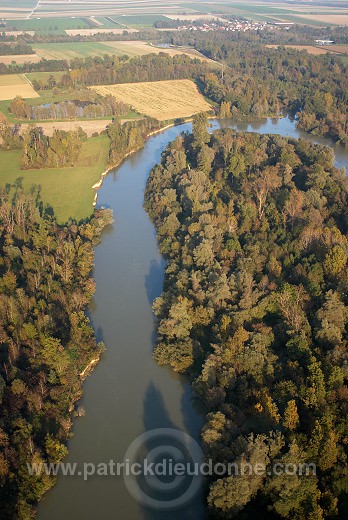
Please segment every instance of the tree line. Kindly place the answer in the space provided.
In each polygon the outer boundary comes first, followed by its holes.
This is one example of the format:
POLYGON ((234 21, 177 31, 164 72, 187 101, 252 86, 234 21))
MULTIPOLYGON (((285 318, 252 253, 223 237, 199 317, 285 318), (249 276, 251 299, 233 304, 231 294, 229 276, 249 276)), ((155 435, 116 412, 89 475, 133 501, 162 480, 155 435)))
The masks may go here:
MULTIPOLYGON (((42 105, 32 105, 20 96, 16 96, 9 104, 8 111, 18 119, 34 120, 55 119, 97 118, 100 117, 117 117, 124 116, 132 109, 129 105, 117 100, 115 96, 110 95, 102 96, 91 90, 83 89, 72 89, 67 95, 69 100, 54 102, 42 105)), ((50 83, 55 85, 53 75, 50 83)))
POLYGON ((33 54, 34 52, 33 48, 29 45, 25 43, 21 42, 16 43, 12 44, 2 43, 0 41, 0 62, 1 60, 1 56, 12 55, 18 55, 33 54))
POLYGON ((175 371, 189 373, 196 393, 204 402, 208 412, 201 438, 206 458, 226 464, 264 464, 267 473, 214 476, 209 483, 207 502, 211 518, 256 518, 286 518, 300 520, 346 517, 348 412, 347 332, 348 184, 344 171, 333 167, 333 150, 304 141, 277 136, 242 133, 230 130, 207 133, 205 115, 198 115, 193 121, 193 134, 180 135, 166 150, 161 163, 152 170, 146 187, 145 207, 157 227, 160 249, 167 262, 163 293, 153 304, 158 320, 158 336, 154 355, 159 364, 172 366, 175 371), (305 463, 316 465, 316 474, 274 474, 271 470, 274 463, 299 465, 305 463))
POLYGON ((69 131, 54 129, 52 136, 45 135, 42 128, 34 126, 30 127, 23 133, 20 132, 20 125, 16 125, 12 126, 7 123, 0 124, 0 134, 2 141, 2 148, 6 150, 20 149, 22 153, 20 165, 23 170, 31 169, 54 168, 73 166, 78 158, 82 145, 82 140, 87 138, 87 134, 80 129, 69 131))
POLYGON ((0 392, 0 489, 1 517, 10 520, 25 520, 33 517, 37 502, 55 482, 55 477, 46 475, 29 475, 27 464, 56 463, 67 455, 66 441, 69 437, 75 403, 81 396, 85 368, 99 357, 104 347, 96 342, 93 329, 84 311, 94 292, 92 274, 94 253, 92 244, 97 241, 104 226, 112 220, 111 211, 96 211, 91 220, 79 226, 72 222, 60 227, 52 217, 52 210, 41 203, 39 187, 33 187, 30 194, 23 192, 21 178, 16 183, 0 190, 0 392))
MULTIPOLYGON (((217 33, 191 36, 184 32, 172 38, 175 43, 190 44, 209 58, 223 63, 223 71, 212 71, 210 65, 184 55, 170 56, 166 53, 152 54, 134 58, 109 56, 82 59, 76 58, 69 65, 66 61, 63 68, 66 72, 61 78, 55 81, 55 87, 63 89, 92 85, 191 78, 196 81, 203 93, 217 104, 220 117, 231 117, 238 119, 272 116, 277 117, 284 111, 296 116, 298 127, 315 135, 321 135, 329 137, 345 146, 348 142, 347 117, 348 85, 347 70, 342 60, 331 54, 317 56, 287 48, 271 49, 259 44, 231 39, 229 35, 217 33)), ((46 66, 41 64, 29 64, 35 70, 41 70, 46 66)), ((51 88, 52 78, 38 88, 51 88)), ((56 61, 54 66, 64 65, 56 61)))

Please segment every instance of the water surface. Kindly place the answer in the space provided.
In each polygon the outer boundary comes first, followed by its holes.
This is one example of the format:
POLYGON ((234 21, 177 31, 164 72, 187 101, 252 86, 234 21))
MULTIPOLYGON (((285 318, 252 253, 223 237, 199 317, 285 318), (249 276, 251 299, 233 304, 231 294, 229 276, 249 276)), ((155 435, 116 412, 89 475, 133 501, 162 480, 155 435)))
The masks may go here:
MULTIPOLYGON (((107 462, 111 459, 121 462, 130 443, 143 432, 156 428, 176 428, 186 432, 198 440, 204 419, 202 410, 193 395, 186 379, 173 373, 170 369, 157 366, 152 357, 155 325, 151 307, 153 300, 162 292, 164 263, 158 251, 154 227, 143 208, 144 188, 151 168, 160 161, 162 150, 182 131, 191 130, 191 123, 171 128, 149 139, 142 150, 127 159, 118 169, 107 176, 98 195, 98 206, 112 207, 116 223, 104 232, 101 244, 95 248, 95 278, 97 290, 89 312, 98 339, 105 342, 107 349, 95 371, 85 382, 82 404, 86 411, 86 416, 75 420, 72 439, 69 443, 69 455, 65 462, 92 463, 107 462)), ((161 513, 141 507, 128 493, 121 477, 93 477, 86 481, 80 477, 60 477, 56 486, 46 495, 39 508, 38 520, 89 520, 104 519, 141 520, 203 520, 204 514, 201 497, 180 511, 161 513)), ((300 137, 331 145, 328 139, 315 139, 296 129, 294 123, 286 118, 279 120, 266 120, 238 124, 228 120, 211 122, 213 129, 228 126, 241 130, 280 134, 286 136, 300 137)), ((337 166, 348 166, 347 151, 335 147, 337 166)))

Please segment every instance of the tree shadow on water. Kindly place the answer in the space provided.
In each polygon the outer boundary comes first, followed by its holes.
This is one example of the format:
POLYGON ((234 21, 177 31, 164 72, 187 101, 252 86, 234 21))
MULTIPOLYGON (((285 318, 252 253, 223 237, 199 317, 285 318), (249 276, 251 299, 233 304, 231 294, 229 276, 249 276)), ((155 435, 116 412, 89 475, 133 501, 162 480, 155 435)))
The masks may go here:
MULTIPOLYGON (((189 460, 187 453, 193 453, 195 442, 189 437, 183 439, 178 432, 183 432, 172 420, 167 409, 160 391, 151 381, 144 396, 144 406, 143 415, 144 431, 147 435, 142 444, 142 452, 146 454, 154 453, 155 461, 161 463, 164 458, 171 459, 175 462, 188 462, 189 460), (176 459, 170 451, 172 447, 183 455, 176 459), (169 433, 158 431, 160 429, 169 429, 169 433)), ((171 510, 162 510, 160 507, 156 508, 142 506, 143 520, 204 520, 204 513, 202 503, 202 492, 199 484, 198 491, 192 500, 187 500, 178 508, 171 510)), ((167 493, 167 488, 163 491, 157 492, 152 489, 150 491, 144 486, 144 491, 152 497, 161 502, 167 502, 183 495, 190 485, 185 477, 182 477, 182 484, 175 487, 173 492, 167 493)), ((172 482, 173 476, 164 475, 154 478, 161 481, 171 489, 170 483, 172 482)), ((193 475, 192 479, 199 478, 193 475)))
POLYGON ((152 306, 154 299, 160 296, 163 290, 163 285, 165 265, 165 261, 161 258, 160 260, 154 259, 151 260, 149 272, 145 277, 145 287, 148 299, 152 306))

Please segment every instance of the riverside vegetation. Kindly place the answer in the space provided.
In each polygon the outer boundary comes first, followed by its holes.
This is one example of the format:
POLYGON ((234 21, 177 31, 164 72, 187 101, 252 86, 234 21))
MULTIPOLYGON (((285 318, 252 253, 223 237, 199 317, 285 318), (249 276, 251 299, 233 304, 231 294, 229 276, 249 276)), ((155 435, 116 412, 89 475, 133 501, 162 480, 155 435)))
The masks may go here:
POLYGON ((55 477, 46 475, 30 475, 26 463, 57 462, 67 455, 66 442, 69 437, 74 403, 81 397, 82 373, 91 362, 99 358, 104 346, 96 343, 93 330, 84 312, 94 292, 94 283, 91 277, 94 256, 93 245, 98 239, 103 228, 112 219, 109 211, 97 211, 89 222, 79 226, 73 223, 59 227, 40 201, 37 190, 33 189, 31 194, 23 193, 20 181, 13 186, 0 191, 0 301, 0 486, 1 516, 8 519, 27 519, 32 517, 36 503, 55 482, 55 477))
MULTIPOLYGON (((164 295, 154 303, 159 322, 156 359, 192 376, 195 389, 210 410, 202 436, 206 456, 217 461, 316 462, 318 476, 272 476, 225 478, 210 482, 208 502, 212 517, 252 516, 255 509, 265 516, 314 520, 342 514, 346 494, 347 397, 346 340, 347 185, 343 173, 333 167, 331 151, 314 145, 277 136, 257 136, 225 131, 207 135, 204 115, 194 120, 194 134, 177 139, 164 154, 163 164, 154 169, 147 186, 146 206, 157 227, 161 249, 168 262, 164 295)), ((65 456, 74 402, 81 396, 81 372, 101 353, 102 345, 97 345, 84 311, 94 290, 90 275, 93 262, 93 244, 111 218, 110 213, 97 211, 91 218, 75 218, 70 206, 64 226, 56 223, 53 210, 40 200, 39 188, 22 189, 39 171, 44 186, 62 166, 63 175, 72 175, 85 150, 97 142, 106 151, 103 169, 119 164, 125 155, 141 147, 148 134, 162 127, 158 121, 147 118, 140 122, 111 123, 105 135, 86 141, 83 133, 57 131, 50 138, 34 127, 21 137, 18 126, 2 125, 3 149, 16 160, 19 172, 0 192, 0 297, 2 301, 0 316, 0 498, 4 517, 15 520, 31 518, 38 500, 54 481, 46 476, 28 476, 26 462, 57 461, 65 456)), ((213 72, 208 64, 184 56, 152 55, 139 58, 111 57, 43 61, 39 63, 0 67, 0 74, 28 71, 65 72, 33 84, 50 102, 53 91, 61 101, 68 101, 70 94, 91 85, 192 78, 203 92, 216 103, 217 113, 239 119, 279 115, 282 109, 298 115, 298 124, 307 131, 329 136, 344 146, 347 142, 346 112, 347 90, 346 69, 342 60, 334 56, 312 56, 289 49, 265 49, 255 34, 255 46, 245 41, 242 35, 230 42, 225 35, 190 35, 190 44, 208 56, 225 62, 224 74, 213 72)), ((16 100, 17 107, 25 106, 24 118, 45 116, 30 102, 16 100)), ((86 184, 87 165, 83 164, 79 185, 86 184)), ((175 34, 166 36, 174 41, 188 36, 175 34)), ((60 192, 67 184, 58 178, 60 192)), ((59 109, 66 112, 72 107, 65 104, 59 109)))
POLYGON ((306 141, 268 135, 241 133, 230 130, 207 133, 205 115, 194 117, 193 134, 183 134, 168 146, 161 163, 152 170, 146 187, 145 207, 157 227, 160 249, 167 262, 163 293, 153 304, 158 320, 158 336, 154 356, 161 365, 170 365, 176 371, 190 374, 196 392, 205 403, 209 414, 201 435, 206 458, 221 463, 262 463, 269 469, 274 462, 285 464, 315 463, 317 475, 242 474, 211 479, 207 498, 211 518, 253 518, 257 510, 259 518, 293 518, 297 520, 345 517, 347 491, 347 324, 348 182, 343 171, 333 167, 333 150, 306 141))
MULTIPOLYGON (((224 74, 212 69, 210 64, 182 55, 172 57, 164 53, 147 55, 133 58, 109 56, 71 60, 70 65, 66 62, 56 62, 53 69, 50 61, 30 65, 28 70, 64 70, 65 74, 56 79, 47 78, 46 82, 32 82, 36 89, 43 90, 54 87, 57 91, 67 89, 76 90, 76 86, 109 85, 117 83, 156 81, 174 79, 194 79, 206 97, 215 102, 219 116, 240 119, 270 116, 278 117, 284 111, 298 117, 298 127, 310 133, 329 137, 345 146, 347 142, 347 94, 348 90, 346 66, 340 58, 331 54, 318 56, 283 47, 278 49, 267 48, 263 45, 242 41, 231 41, 228 36, 218 34, 190 37, 181 34, 172 40, 184 44, 189 43, 205 55, 224 64, 224 74)), ((6 71, 13 70, 7 67, 6 71)))
MULTIPOLYGON (((67 455, 66 443, 70 434, 74 404, 82 395, 81 387, 89 367, 95 364, 104 348, 102 343, 97 344, 89 321, 84 312, 92 297, 95 287, 91 277, 94 255, 93 249, 104 227, 113 221, 111 210, 96 210, 91 218, 77 224, 73 219, 63 225, 57 225, 52 209, 40 200, 40 186, 32 186, 30 193, 24 190, 21 177, 12 184, 8 184, 0 190, 0 302, 0 501, 4 518, 16 520, 32 518, 38 501, 55 482, 55 476, 29 474, 26 464, 57 463, 67 455)), ((39 128, 32 128, 22 137, 15 128, 6 124, 2 126, 3 148, 18 148, 22 150, 22 168, 45 168, 49 165, 56 166, 58 157, 61 166, 76 161, 81 143, 81 132, 66 132, 56 131, 52 137, 45 136, 39 128)), ((115 123, 108 128, 109 165, 118 164, 126 154, 141 148, 148 133, 159 128, 158 121, 146 120, 122 125, 115 123)))

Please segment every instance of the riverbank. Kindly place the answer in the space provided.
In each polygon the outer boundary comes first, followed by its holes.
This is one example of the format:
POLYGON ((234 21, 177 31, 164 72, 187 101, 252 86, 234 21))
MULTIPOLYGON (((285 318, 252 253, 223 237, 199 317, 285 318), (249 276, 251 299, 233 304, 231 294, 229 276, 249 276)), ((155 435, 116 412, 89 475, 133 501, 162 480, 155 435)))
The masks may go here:
MULTIPOLYGON (((92 186, 92 189, 95 189, 96 191, 93 202, 93 207, 95 207, 97 203, 98 197, 98 191, 102 186, 104 178, 108 175, 108 173, 114 169, 118 168, 127 158, 143 148, 144 145, 134 148, 130 151, 125 154, 120 160, 115 163, 111 165, 103 172, 101 174, 99 181, 92 186)), ((167 125, 156 130, 152 131, 147 134, 144 143, 150 137, 166 130, 174 126, 178 126, 174 122, 167 125)), ((184 122, 192 121, 192 118, 184 122)))
MULTIPOLYGON (((163 150, 183 131, 191 131, 191 124, 186 124, 176 127, 172 124, 164 131, 160 128, 152 138, 146 141, 144 147, 119 165, 116 175, 104 176, 103 183, 98 193, 98 205, 113 209, 117 225, 108 227, 95 251, 94 279, 96 284, 96 292, 88 313, 97 337, 105 342, 107 349, 98 363, 93 364, 93 376, 85 378, 81 403, 86 412, 85 417, 74 420, 73 429, 74 436, 69 442, 69 454, 65 462, 79 464, 113 460, 122 462, 130 443, 145 431, 160 428, 174 428, 188 433, 199 441, 203 422, 201 410, 186 379, 158 365, 153 359, 154 335, 154 320, 151 303, 163 292, 164 261, 159 254, 155 230, 143 207, 144 190, 150 170, 160 162, 163 150)), ((137 520, 175 520, 179 513, 181 520, 205 518, 202 504, 198 502, 173 514, 142 509, 128 493, 121 479, 96 477, 86 482, 80 479, 59 476, 57 484, 40 504, 38 520, 60 520, 65 517, 92 520, 100 516, 111 517, 120 509, 127 511, 127 517, 137 520)), ((211 121, 211 130, 231 127, 237 130, 281 135, 321 142, 330 146, 331 142, 326 139, 316 139, 298 130, 288 118, 238 123, 228 119, 211 121)), ((335 147, 336 164, 339 168, 348 165, 347 152, 335 147)))

